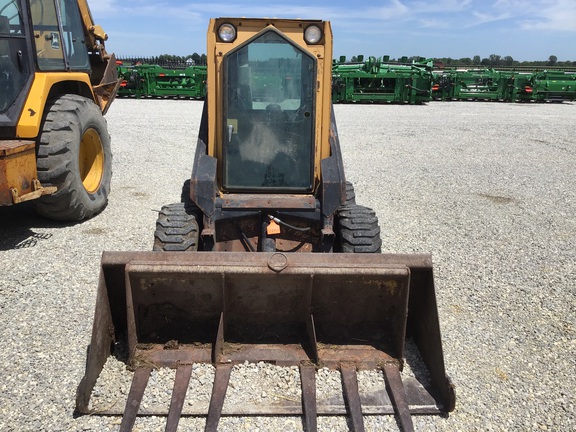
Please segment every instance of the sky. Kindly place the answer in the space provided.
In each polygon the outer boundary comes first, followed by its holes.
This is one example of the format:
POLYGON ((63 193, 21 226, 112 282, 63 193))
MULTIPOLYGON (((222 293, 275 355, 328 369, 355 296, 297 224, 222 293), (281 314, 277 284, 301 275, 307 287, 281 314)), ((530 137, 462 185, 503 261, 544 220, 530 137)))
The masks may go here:
POLYGON ((209 19, 213 17, 259 17, 320 19, 331 21, 334 38, 334 57, 345 56, 349 59, 357 55, 380 57, 387 54, 392 58, 419 56, 429 58, 449 57, 456 59, 478 55, 483 59, 493 54, 510 57, 517 61, 546 60, 553 55, 560 61, 576 61, 576 0, 315 0, 274 1, 270 0, 191 1, 177 0, 89 0, 94 21, 103 27, 110 37, 106 45, 108 52, 115 52, 118 57, 138 56, 143 57, 170 54, 181 56, 206 53, 206 35, 209 19))

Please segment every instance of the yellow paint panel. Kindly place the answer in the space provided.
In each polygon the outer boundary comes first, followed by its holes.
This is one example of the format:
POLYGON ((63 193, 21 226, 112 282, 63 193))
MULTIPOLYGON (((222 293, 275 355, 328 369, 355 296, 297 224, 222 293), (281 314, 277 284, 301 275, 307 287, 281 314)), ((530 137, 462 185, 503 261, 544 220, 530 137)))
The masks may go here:
POLYGON ((35 146, 35 142, 31 141, 22 141, 12 140, 0 142, 0 205, 9 205, 13 204, 13 199, 12 190, 15 190, 17 195, 22 196, 33 191, 33 181, 37 176, 36 171, 35 146))
MULTIPOLYGON (((86 73, 62 72, 52 72, 48 73, 36 73, 34 80, 17 126, 17 138, 36 138, 39 133, 43 114, 50 90, 54 85, 61 82, 70 81, 80 82, 86 84, 88 90, 92 92, 92 88, 89 77, 86 73)), ((94 95, 92 94, 94 100, 94 95)))

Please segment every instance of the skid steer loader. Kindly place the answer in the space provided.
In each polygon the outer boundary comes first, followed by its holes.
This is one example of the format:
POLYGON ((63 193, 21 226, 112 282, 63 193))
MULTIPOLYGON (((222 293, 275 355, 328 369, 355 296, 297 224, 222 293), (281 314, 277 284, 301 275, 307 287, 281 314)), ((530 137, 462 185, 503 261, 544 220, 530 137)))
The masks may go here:
POLYGON ((84 376, 77 390, 78 413, 123 414, 120 430, 131 430, 138 415, 167 414, 166 430, 176 430, 182 415, 206 415, 205 430, 215 431, 222 415, 300 415, 307 431, 316 431, 318 415, 348 415, 355 431, 364 430, 364 415, 396 414, 400 426, 407 431, 413 428, 411 414, 429 414, 453 411, 455 403, 455 391, 445 371, 430 256, 381 254, 380 226, 373 210, 356 204, 353 186, 346 182, 331 98, 332 35, 329 21, 307 20, 212 18, 208 32, 208 94, 204 107, 191 179, 184 183, 181 202, 164 206, 157 220, 153 252, 103 252, 92 336, 84 376), (281 366, 299 367, 302 401, 279 400, 269 404, 224 405, 232 367, 244 363, 268 362, 281 366), (125 360, 134 375, 124 410, 91 406, 91 393, 109 357, 126 350, 125 360), (139 411, 152 368, 176 368, 171 404, 164 409, 139 411), (205 362, 216 368, 210 405, 198 408, 185 402, 193 366, 205 362), (316 398, 316 371, 319 367, 341 371, 343 390, 339 398, 316 398), (358 391, 357 370, 380 370, 386 385, 365 394, 358 391), (407 342, 415 349, 425 371, 409 376, 402 376, 407 342))
POLYGON ((38 213, 51 219, 67 221, 79 221, 93 216, 103 210, 107 203, 112 169, 110 139, 104 117, 119 87, 114 56, 106 52, 104 44, 107 36, 100 26, 94 25, 86 0, 0 0, 0 205, 5 206, 32 200, 38 213))

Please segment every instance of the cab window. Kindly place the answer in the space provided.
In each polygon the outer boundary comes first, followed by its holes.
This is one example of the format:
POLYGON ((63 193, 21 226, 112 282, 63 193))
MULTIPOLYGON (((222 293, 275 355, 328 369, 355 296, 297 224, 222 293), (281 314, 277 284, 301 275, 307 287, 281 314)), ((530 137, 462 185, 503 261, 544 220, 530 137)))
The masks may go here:
POLYGON ((85 38, 77 4, 71 0, 44 1, 38 0, 31 0, 30 4, 36 47, 38 67, 42 71, 65 70, 89 70, 89 61, 85 43, 85 38), (57 17, 61 18, 60 23, 57 17))
POLYGON ((288 190, 305 191, 311 189, 313 170, 312 164, 314 136, 314 82, 316 62, 314 58, 276 31, 269 30, 235 50, 228 53, 225 59, 225 90, 223 133, 224 163, 223 182, 224 188, 230 190, 288 190))
POLYGON ((22 90, 29 75, 29 67, 21 60, 26 54, 26 45, 20 8, 20 2, 12 0, 0 0, 0 113, 5 113, 13 104, 22 90))
POLYGON ((22 24, 20 11, 17 2, 13 0, 0 0, 0 35, 22 35, 22 24))
POLYGON ((63 34, 63 47, 71 69, 76 70, 89 70, 89 61, 81 19, 76 1, 68 0, 60 0, 60 8, 62 20, 63 34))

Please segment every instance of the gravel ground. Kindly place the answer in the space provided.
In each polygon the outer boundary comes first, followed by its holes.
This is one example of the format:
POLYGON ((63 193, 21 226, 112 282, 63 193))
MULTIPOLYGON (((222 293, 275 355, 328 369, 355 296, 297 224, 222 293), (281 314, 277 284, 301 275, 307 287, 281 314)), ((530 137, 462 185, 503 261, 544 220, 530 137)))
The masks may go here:
MULTIPOLYGON (((340 105, 335 107, 348 178, 356 185, 357 202, 374 208, 379 216, 385 252, 429 252, 433 254, 445 360, 457 390, 457 407, 449 417, 415 417, 416 430, 465 431, 576 430, 576 292, 576 175, 576 104, 523 104, 435 102, 425 106, 369 105, 340 105)), ((82 376, 91 329, 101 251, 106 250, 151 250, 156 213, 163 204, 178 201, 183 180, 190 175, 202 104, 198 101, 117 99, 107 116, 114 152, 112 193, 106 212, 81 224, 63 225, 37 218, 28 205, 0 208, 0 264, 3 269, 0 287, 0 431, 101 431, 118 429, 119 418, 91 416, 73 417, 75 389, 82 376)), ((300 418, 222 418, 221 430, 302 431, 300 418)), ((265 385, 256 393, 275 391, 270 383, 258 375, 260 368, 282 377, 288 388, 298 380, 291 370, 280 372, 261 365, 243 366, 234 380, 265 385)), ((367 430, 398 430, 393 417, 367 417, 367 430)), ((320 417, 320 430, 343 431, 350 429, 344 417, 320 417)), ((138 419, 137 431, 163 430, 164 418, 138 419)), ((198 430, 205 419, 185 418, 180 430, 198 430)), ((212 370, 199 368, 193 374, 194 380, 210 380, 212 370)), ((284 388, 286 396, 295 390, 284 388)))

